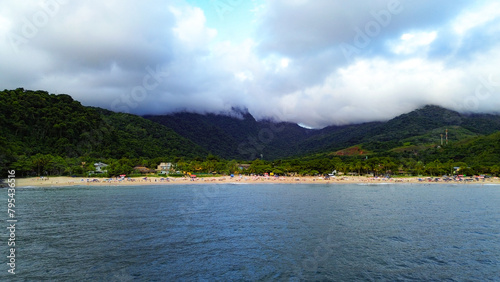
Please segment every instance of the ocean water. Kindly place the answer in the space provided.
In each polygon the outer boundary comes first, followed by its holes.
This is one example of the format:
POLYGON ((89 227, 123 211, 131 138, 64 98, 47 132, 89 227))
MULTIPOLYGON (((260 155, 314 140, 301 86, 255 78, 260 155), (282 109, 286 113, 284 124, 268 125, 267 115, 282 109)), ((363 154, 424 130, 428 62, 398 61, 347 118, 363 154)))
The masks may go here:
MULTIPOLYGON (((500 186, 474 185, 301 185, 241 185, 219 184, 221 185, 101 187, 16 188, 16 275, 9 274, 6 262, 1 265, 0 281, 304 281, 500 281, 500 186)), ((0 240, 3 260, 8 260, 6 220, 0 240)), ((4 218, 7 219, 7 189, 1 189, 0 203, 4 203, 4 218)))

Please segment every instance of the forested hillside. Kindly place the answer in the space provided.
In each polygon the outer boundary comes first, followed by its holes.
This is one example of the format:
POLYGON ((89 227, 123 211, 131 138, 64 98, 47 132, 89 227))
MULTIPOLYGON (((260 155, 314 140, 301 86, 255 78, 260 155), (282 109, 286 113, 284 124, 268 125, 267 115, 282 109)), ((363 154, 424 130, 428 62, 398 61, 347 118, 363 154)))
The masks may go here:
POLYGON ((263 158, 252 162, 252 172, 272 171, 279 173, 300 172, 304 174, 324 173, 335 168, 341 171, 356 171, 360 173, 376 172, 380 173, 400 171, 409 174, 446 174, 453 173, 453 167, 462 167, 462 172, 498 173, 500 153, 499 145, 500 116, 487 114, 462 114, 436 106, 427 106, 384 122, 376 122, 339 126, 332 126, 317 130, 311 130, 287 123, 277 124, 267 121, 257 121, 247 113, 238 118, 210 114, 204 115, 189 113, 180 113, 161 116, 148 116, 147 118, 165 125, 210 151, 228 158, 250 159, 263 158), (259 138, 259 133, 270 133, 272 138, 259 138))
POLYGON ((212 153, 226 158, 247 159, 254 159, 262 154, 264 159, 269 160, 329 152, 333 152, 353 146, 362 146, 366 151, 381 153, 400 148, 427 148, 431 146, 440 144, 440 137, 448 128, 448 141, 455 142, 473 137, 491 134, 500 130, 500 116, 483 114, 465 115, 436 106, 427 106, 384 122, 376 122, 339 126, 332 126, 317 130, 306 129, 290 123, 282 123, 276 124, 269 121, 256 121, 249 113, 240 113, 242 118, 233 117, 211 114, 204 115, 191 113, 181 113, 159 116, 146 116, 146 118, 171 128, 181 135, 191 140, 212 153))
POLYGON ((315 130, 307 129, 291 123, 276 123, 269 120, 256 121, 247 111, 235 111, 232 116, 209 114, 180 113, 161 116, 149 116, 145 118, 130 114, 116 113, 103 109, 83 106, 68 95, 56 95, 45 92, 18 89, 0 91, 0 168, 4 175, 7 168, 19 171, 20 175, 81 175, 94 170, 93 163, 102 161, 109 164, 108 172, 113 175, 132 172, 135 165, 153 169, 161 162, 174 162, 178 171, 206 173, 230 173, 239 172, 237 163, 250 163, 251 167, 243 172, 256 173, 270 172, 292 174, 310 174, 325 173, 335 169, 340 171, 361 173, 446 174, 453 173, 453 168, 458 167, 469 173, 500 173, 500 116, 483 114, 466 115, 434 106, 427 106, 387 121, 329 127, 315 130))
POLYGON ((448 139, 455 142, 466 138, 481 135, 491 134, 500 130, 500 116, 484 114, 466 115, 436 106, 426 106, 409 113, 398 116, 386 122, 375 122, 356 125, 338 126, 327 127, 321 130, 319 134, 303 143, 303 147, 309 148, 313 148, 314 152, 333 151, 352 146, 363 144, 364 149, 375 152, 384 152, 401 146, 440 145, 440 135, 445 133, 446 129, 449 129, 448 139))
POLYGON ((315 131, 308 130, 292 123, 275 123, 268 120, 260 121, 256 121, 254 117, 247 112, 243 111, 236 111, 233 116, 228 116, 212 114, 179 113, 159 116, 146 116, 144 117, 172 129, 181 135, 191 140, 213 154, 230 159, 252 160, 256 158, 275 159, 294 156, 298 154, 299 150, 299 143, 315 133, 315 131))
POLYGON ((0 91, 0 165, 10 164, 20 159, 46 155, 67 158, 89 157, 94 158, 136 158, 143 157, 147 158, 164 157, 165 159, 177 157, 193 158, 206 156, 207 152, 189 140, 180 136, 172 130, 138 116, 128 114, 116 113, 96 108, 82 106, 79 101, 75 101, 68 95, 59 95, 49 94, 44 91, 29 91, 22 89, 0 91))

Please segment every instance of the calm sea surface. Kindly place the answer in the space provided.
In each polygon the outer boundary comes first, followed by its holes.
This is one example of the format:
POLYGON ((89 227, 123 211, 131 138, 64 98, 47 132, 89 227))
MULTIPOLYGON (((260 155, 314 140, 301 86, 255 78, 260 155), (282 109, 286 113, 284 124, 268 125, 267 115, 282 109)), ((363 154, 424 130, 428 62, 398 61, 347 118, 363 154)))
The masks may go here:
POLYGON ((16 201, 16 275, 7 274, 7 189, 0 189, 0 202, 4 225, 0 240, 3 262, 0 280, 121 281, 239 281, 243 280, 286 281, 310 280, 357 281, 389 280, 462 281, 500 281, 500 186, 458 185, 228 185, 103 187, 17 188, 16 201))

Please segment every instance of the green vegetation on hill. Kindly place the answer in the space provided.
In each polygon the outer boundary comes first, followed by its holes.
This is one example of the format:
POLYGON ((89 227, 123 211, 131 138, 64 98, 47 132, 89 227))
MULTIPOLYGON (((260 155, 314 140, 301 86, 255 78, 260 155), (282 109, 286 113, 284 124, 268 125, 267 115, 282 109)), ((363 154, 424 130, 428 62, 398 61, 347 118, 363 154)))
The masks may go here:
POLYGON ((48 157, 73 158, 85 157, 100 158, 135 158, 144 157, 149 158, 162 157, 166 159, 177 157, 193 158, 207 155, 206 151, 191 141, 180 136, 172 130, 138 116, 112 112, 96 108, 86 107, 75 101, 68 95, 59 95, 49 94, 44 91, 28 91, 20 88, 15 90, 5 90, 0 92, 0 166, 4 168, 17 160, 28 158, 39 155, 47 155, 48 157))
POLYGON ((316 143, 321 145, 314 149, 314 152, 331 151, 335 151, 355 145, 363 144, 365 149, 378 153, 382 153, 392 149, 408 145, 408 142, 415 146, 430 145, 440 145, 440 134, 445 134, 445 129, 449 128, 449 141, 457 141, 474 136, 490 134, 500 130, 500 116, 496 115, 463 115, 453 111, 436 106, 426 106, 409 113, 401 115, 386 122, 380 122, 366 123, 357 125, 339 126, 333 126, 322 129, 319 134, 312 139, 305 141, 305 147, 313 148, 316 143))
POLYGON ((290 123, 284 123, 276 124, 269 121, 257 121, 247 113, 239 113, 243 118, 237 118, 212 114, 205 115, 189 113, 180 113, 161 116, 147 116, 146 118, 171 128, 181 135, 191 140, 210 152, 225 158, 231 158, 249 160, 260 158, 262 153, 264 160, 272 160, 338 151, 355 146, 361 146, 367 151, 381 154, 391 151, 417 150, 428 149, 440 144, 440 135, 445 134, 445 130, 449 128, 448 141, 455 143, 470 138, 491 134, 500 130, 500 116, 492 115, 463 115, 456 112, 435 106, 427 106, 384 122, 375 122, 338 126, 332 126, 317 130, 309 130, 290 123))
POLYGON ((144 116, 148 119, 172 129, 180 135, 193 141, 211 153, 229 159, 253 160, 256 158, 260 158, 262 153, 264 159, 274 159, 295 156, 299 150, 298 143, 308 136, 308 130, 291 123, 274 123, 270 121, 257 121, 249 113, 242 111, 236 111, 233 113, 239 117, 210 114, 180 113, 158 116, 144 116))
POLYGON ((207 152, 191 141, 179 135, 172 130, 143 118, 131 114, 117 113, 99 109, 104 123, 112 126, 114 130, 115 144, 108 148, 109 152, 106 156, 117 158, 127 157, 132 158, 144 157, 149 158, 164 157, 168 159, 179 157, 193 158, 206 156, 207 152))
POLYGON ((68 95, 56 95, 41 91, 30 91, 21 89, 0 91, 0 168, 4 176, 7 168, 18 171, 20 176, 35 175, 85 175, 96 168, 92 165, 98 161, 108 164, 108 175, 132 174, 137 166, 153 169, 161 162, 174 162, 177 171, 195 173, 264 173, 312 175, 328 173, 335 170, 347 173, 427 175, 488 173, 498 175, 500 171, 500 116, 480 114, 466 115, 434 106, 427 106, 387 121, 328 127, 318 130, 306 129, 291 123, 276 123, 268 120, 257 121, 247 112, 235 111, 236 117, 208 114, 180 113, 162 116, 149 116, 145 118, 130 114, 116 113, 103 109, 83 106, 68 95), (441 134, 445 134, 448 128, 448 143, 441 144, 441 134), (246 163, 250 166, 241 170, 240 163, 246 163))
POLYGON ((429 161, 436 161, 445 162, 449 160, 464 162, 468 164, 471 167, 478 171, 487 171, 489 168, 500 165, 500 132, 488 135, 470 138, 461 142, 440 148, 434 148, 434 149, 421 152, 422 157, 429 161))

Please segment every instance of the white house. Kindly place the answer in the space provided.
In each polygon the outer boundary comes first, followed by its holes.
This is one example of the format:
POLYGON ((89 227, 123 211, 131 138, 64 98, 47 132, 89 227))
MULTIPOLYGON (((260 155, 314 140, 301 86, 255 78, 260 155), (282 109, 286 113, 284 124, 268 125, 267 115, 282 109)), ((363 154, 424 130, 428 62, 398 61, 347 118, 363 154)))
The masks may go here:
POLYGON ((101 162, 99 162, 94 164, 95 168, 95 173, 107 173, 107 170, 105 168, 109 165, 101 162))
POLYGON ((172 168, 172 163, 168 163, 162 162, 157 167, 156 171, 160 174, 169 174, 169 173, 172 168))

